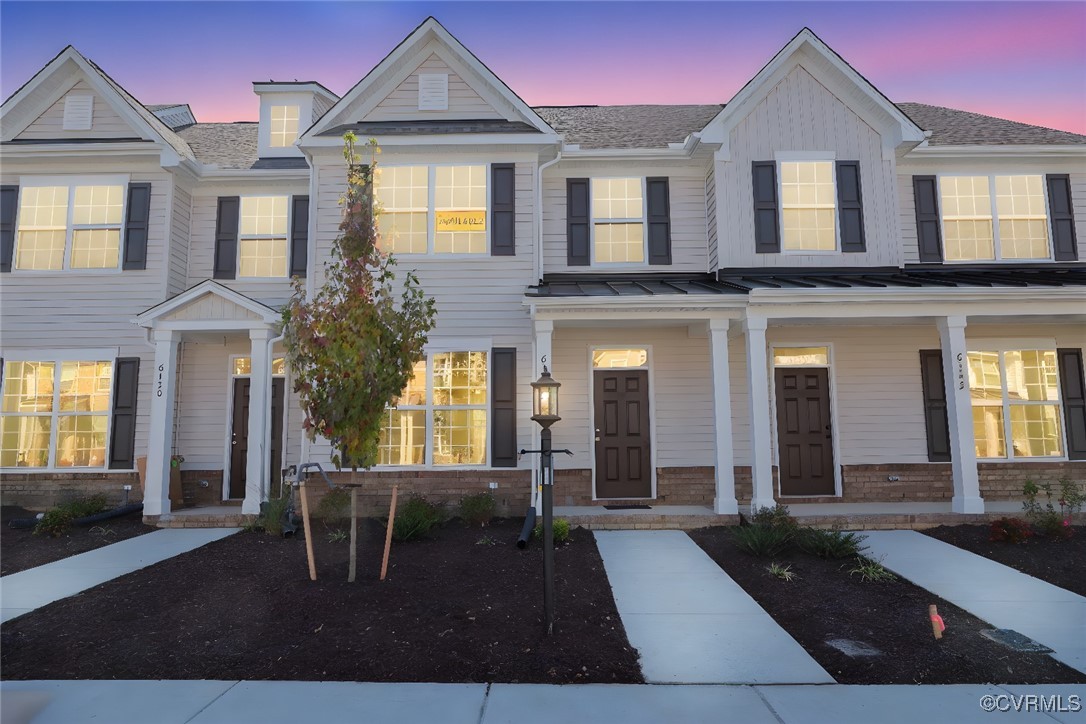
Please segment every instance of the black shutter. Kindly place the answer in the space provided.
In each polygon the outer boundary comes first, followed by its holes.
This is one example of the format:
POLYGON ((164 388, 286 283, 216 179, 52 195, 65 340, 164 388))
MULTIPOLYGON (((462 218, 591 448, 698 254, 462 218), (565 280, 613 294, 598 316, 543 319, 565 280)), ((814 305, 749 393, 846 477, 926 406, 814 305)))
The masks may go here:
POLYGON ((516 400, 516 348, 492 348, 491 353, 492 383, 492 412, 491 427, 492 449, 492 467, 516 467, 518 458, 516 423, 517 419, 516 400))
POLYGON ((754 206, 755 253, 779 253, 781 248, 780 240, 776 174, 776 164, 773 160, 765 162, 752 162, 752 178, 754 206))
POLYGON ((139 367, 140 361, 139 357, 117 358, 114 368, 114 388, 109 466, 110 469, 135 469, 135 438, 139 367))
POLYGON ((669 182, 667 177, 651 177, 646 179, 648 235, 648 260, 650 265, 672 265, 670 226, 669 182))
POLYGON ((568 178, 567 183, 567 262, 568 266, 586 266, 590 264, 590 253, 589 178, 568 178))
POLYGON ((836 161, 837 181, 838 209, 842 252, 866 252, 859 161, 836 161))
POLYGON ((216 225, 214 269, 213 278, 218 279, 236 279, 240 197, 234 197, 219 197, 216 225))
POLYGON ((919 259, 923 263, 941 263, 943 258, 936 176, 913 176, 914 200, 919 259))
POLYGON ((293 196, 292 201, 291 230, 290 263, 290 276, 305 277, 307 268, 309 210, 309 196, 293 196))
POLYGON ((1065 420, 1068 460, 1086 460, 1086 383, 1084 379, 1082 350, 1075 348, 1057 349, 1057 355, 1065 420))
POLYGON ((1051 222, 1053 239, 1054 260, 1059 261, 1078 261, 1077 243, 1069 177, 1067 174, 1057 175, 1050 175, 1046 177, 1048 189, 1051 222))
POLYGON ((0 188, 0 272, 11 272, 12 266, 16 226, 16 219, 18 196, 18 185, 5 185, 0 188))
POLYGON ((509 163, 491 164, 491 256, 514 256, 516 252, 515 245, 515 164, 509 163))
POLYGON ((951 458, 946 392, 941 350, 920 350, 920 357, 924 410, 928 455, 929 462, 949 462, 951 458))
POLYGON ((139 270, 146 269, 151 193, 151 184, 147 182, 129 184, 125 225, 124 255, 122 269, 127 270, 139 270))

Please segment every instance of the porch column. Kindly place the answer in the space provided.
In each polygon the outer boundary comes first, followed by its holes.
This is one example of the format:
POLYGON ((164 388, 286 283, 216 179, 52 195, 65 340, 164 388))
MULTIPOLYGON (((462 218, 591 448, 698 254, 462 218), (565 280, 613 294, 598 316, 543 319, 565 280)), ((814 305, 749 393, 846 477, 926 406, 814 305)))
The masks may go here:
POLYGON ((947 403, 953 482, 952 510, 956 513, 984 513, 984 502, 980 495, 972 412, 972 404, 968 381, 967 345, 965 335, 966 319, 963 315, 936 318, 940 337, 947 403))
MULTIPOLYGON (((539 378, 544 367, 543 357, 547 358, 545 364, 553 375, 555 371, 552 353, 552 343, 554 324, 553 320, 534 320, 534 342, 535 358, 533 362, 533 381, 539 378)), ((531 504, 535 507, 537 515, 542 515, 541 498, 539 494, 540 455, 531 455, 532 465, 532 473, 531 504)), ((533 449, 540 449, 539 426, 531 421, 533 449)))
POLYGON ((749 420, 753 495, 750 510, 755 513, 760 507, 774 507, 771 446, 770 402, 766 334, 768 320, 764 317, 746 317, 746 345, 748 385, 750 406, 749 420))
POLYGON ((261 502, 265 499, 266 467, 269 451, 266 426, 269 409, 270 368, 269 343, 274 333, 269 329, 254 329, 250 331, 251 346, 250 355, 251 359, 247 439, 248 445, 246 464, 246 488, 242 508, 242 514, 259 514, 261 502))
POLYGON ((175 409, 177 362, 180 334, 173 331, 154 331, 152 336, 155 346, 155 364, 153 373, 150 423, 143 514, 150 516, 168 515, 171 511, 171 503, 169 497, 169 482, 171 465, 173 424, 175 409))
POLYGON ((734 515, 739 513, 735 493, 731 407, 728 336, 729 320, 711 319, 709 323, 709 333, 712 367, 715 446, 715 490, 714 511, 718 514, 734 515))

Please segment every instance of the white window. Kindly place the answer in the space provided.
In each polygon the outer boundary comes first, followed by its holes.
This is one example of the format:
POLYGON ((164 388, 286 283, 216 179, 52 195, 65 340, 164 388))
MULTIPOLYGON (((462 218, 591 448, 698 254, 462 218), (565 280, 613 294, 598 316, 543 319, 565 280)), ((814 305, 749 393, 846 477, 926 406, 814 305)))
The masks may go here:
POLYGON ((118 269, 120 264, 120 244, 124 210, 125 185, 121 183, 94 183, 90 180, 81 183, 40 185, 26 184, 21 187, 15 262, 15 268, 21 270, 118 269))
POLYGON ((488 353, 480 351, 432 353, 415 365, 414 375, 395 406, 388 408, 380 435, 378 465, 392 465, 485 465, 487 461, 488 377, 488 353))
POLYGON ((593 351, 592 359, 593 369, 631 368, 646 367, 648 356, 646 348, 629 348, 627 349, 598 349, 593 351))
POLYGON ((625 263, 640 264, 645 262, 645 211, 643 178, 592 178, 591 183, 591 198, 594 260, 598 263, 625 263))
POLYGON ((1011 458, 1056 457, 1063 455, 1060 415, 1059 382, 1055 350, 1012 350, 1008 351, 977 351, 968 353, 970 390, 972 405, 976 454, 978 458, 1011 458))
POLYGON ((253 196, 240 198, 240 217, 238 251, 238 277, 270 278, 287 276, 288 260, 288 196, 253 196))
POLYGON ((836 214, 836 196, 833 161, 781 161, 780 166, 781 188, 782 242, 784 251, 835 251, 837 247, 836 214))
POLYGON ((299 136, 299 125, 300 107, 296 105, 273 105, 270 109, 270 145, 274 148, 291 147, 299 136))
POLYGON ((379 244, 383 250, 397 254, 485 254, 487 250, 487 227, 488 205, 487 170, 486 165, 419 165, 415 166, 379 166, 375 173, 375 195, 380 211, 378 218, 379 244))
POLYGON ((945 257, 947 261, 967 261, 1009 259, 1049 259, 1048 223, 1043 177, 1039 175, 986 175, 982 176, 942 176, 939 183, 945 257))
POLYGON ((829 352, 827 347, 774 347, 773 362, 775 367, 820 366, 828 366, 829 352))
MULTIPOLYGON (((251 373, 251 358, 247 356, 239 356, 233 358, 233 376, 249 376, 251 373)), ((284 376, 286 372, 285 357, 277 357, 272 360, 271 372, 273 376, 284 376)))
POLYGON ((112 362, 107 360, 89 361, 11 361, 5 362, 0 411, 0 467, 56 468, 103 468, 106 463, 106 451, 112 383, 112 362))

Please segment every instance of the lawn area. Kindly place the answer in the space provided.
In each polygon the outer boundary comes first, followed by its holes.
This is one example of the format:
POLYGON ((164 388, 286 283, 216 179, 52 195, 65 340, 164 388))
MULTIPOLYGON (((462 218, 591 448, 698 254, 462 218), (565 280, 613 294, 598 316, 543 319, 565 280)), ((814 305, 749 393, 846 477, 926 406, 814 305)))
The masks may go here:
POLYGON ((579 528, 556 554, 557 633, 548 639, 542 634, 542 553, 537 545, 524 552, 514 547, 520 520, 499 520, 484 528, 468 528, 455 520, 436 530, 428 540, 394 544, 387 581, 378 582, 384 528, 369 520, 362 528, 358 582, 346 583, 348 543, 330 542, 324 524, 315 523, 318 582, 309 581, 303 539, 285 540, 260 533, 241 533, 122 577, 9 622, 1 628, 0 663, 5 679, 129 678, 134 679, 213 679, 472 682, 641 683, 637 652, 628 644, 592 534, 579 528))
MULTIPOLYGON (((855 559, 827 560, 794 550, 767 559, 741 552, 734 543, 735 528, 713 527, 689 532, 694 541, 826 669, 841 684, 1086 683, 1086 676, 1044 654, 1015 652, 979 635, 980 630, 994 627, 921 588, 899 578, 890 582, 864 582, 849 571, 857 566, 855 559), (879 655, 851 657, 826 643, 837 638, 861 642, 877 649, 879 655), (947 628, 941 640, 935 640, 928 614, 928 604, 936 604, 947 628), (770 561, 789 566, 795 577, 790 581, 781 580, 768 572, 770 561)), ((1024 606, 1023 615, 1031 615, 1024 606)))

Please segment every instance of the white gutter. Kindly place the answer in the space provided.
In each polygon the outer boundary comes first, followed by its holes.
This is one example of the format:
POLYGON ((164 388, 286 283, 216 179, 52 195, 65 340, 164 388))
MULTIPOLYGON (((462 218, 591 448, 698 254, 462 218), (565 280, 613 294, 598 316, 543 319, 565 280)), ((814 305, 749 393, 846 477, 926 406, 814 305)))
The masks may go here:
POLYGON ((563 152, 560 147, 555 158, 537 167, 536 212, 534 216, 536 220, 535 248, 534 253, 535 278, 537 283, 542 281, 543 271, 543 255, 542 251, 543 241, 543 171, 561 161, 563 157, 563 152))

